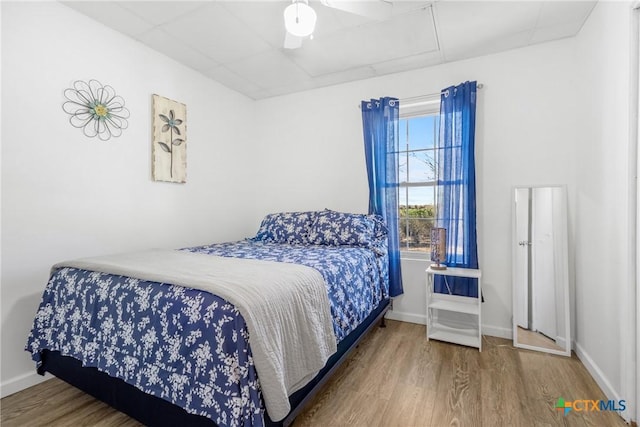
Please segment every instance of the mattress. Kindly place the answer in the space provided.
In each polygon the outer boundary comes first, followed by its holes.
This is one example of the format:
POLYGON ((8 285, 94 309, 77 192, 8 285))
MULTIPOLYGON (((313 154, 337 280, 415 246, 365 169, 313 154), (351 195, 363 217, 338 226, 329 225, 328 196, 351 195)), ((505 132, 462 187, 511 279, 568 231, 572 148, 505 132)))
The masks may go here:
MULTIPOLYGON (((264 409, 259 381, 255 369, 245 322, 236 307, 216 295, 190 288, 71 268, 63 268, 53 273, 47 285, 26 347, 36 362, 40 362, 40 352, 45 349, 76 358, 85 366, 95 367, 113 377, 121 379, 148 394, 159 397, 184 408, 187 412, 208 417, 220 426, 260 425, 264 424, 264 409)), ((319 271, 325 280, 330 303, 334 332, 339 342, 372 312, 388 294, 386 255, 368 248, 292 245, 249 240, 189 248, 183 250, 219 256, 260 259, 306 265, 319 271)))

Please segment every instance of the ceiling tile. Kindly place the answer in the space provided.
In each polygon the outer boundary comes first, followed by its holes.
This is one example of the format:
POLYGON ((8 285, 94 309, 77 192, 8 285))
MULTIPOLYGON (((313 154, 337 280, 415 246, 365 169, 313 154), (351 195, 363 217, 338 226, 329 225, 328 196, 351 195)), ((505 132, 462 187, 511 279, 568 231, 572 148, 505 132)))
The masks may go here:
POLYGON ((583 24, 583 21, 574 21, 550 26, 542 28, 538 28, 533 32, 530 43, 539 43, 573 36, 579 31, 583 24))
POLYGON ((497 36, 490 40, 480 40, 473 44, 462 45, 444 50, 444 60, 448 62, 476 57, 491 54, 516 48, 528 45, 534 30, 528 30, 519 33, 501 36, 497 36))
POLYGON ((213 68, 218 64, 213 60, 193 49, 160 29, 153 29, 135 38, 146 45, 196 70, 201 71, 213 68))
POLYGON ((278 96, 287 94, 297 92, 308 90, 316 87, 314 83, 310 80, 302 82, 288 84, 284 86, 270 88, 268 91, 268 96, 272 97, 273 96, 278 96))
POLYGON ((589 15, 595 6, 596 1, 546 1, 543 2, 539 18, 537 23, 537 27, 549 27, 554 25, 577 21, 583 23, 589 15))
POLYGON ((397 16, 385 22, 365 25, 360 27, 338 32, 326 38, 318 38, 311 41, 305 41, 302 48, 287 54, 308 73, 315 77, 325 74, 355 68, 366 65, 436 50, 437 42, 430 8, 425 8, 408 14, 397 16))
POLYGON ((360 26, 372 21, 367 18, 350 13, 327 7, 318 2, 311 2, 312 6, 317 14, 317 20, 314 32, 314 37, 321 38, 345 29, 360 26))
POLYGON ((203 74, 236 91, 245 94, 258 92, 264 89, 223 66, 219 66, 205 71, 204 70, 203 74))
POLYGON ((207 3, 206 6, 161 26, 166 32, 198 51, 211 58, 215 58, 219 63, 227 63, 251 56, 257 53, 269 50, 271 46, 255 34, 219 3, 207 3))
POLYGON ((418 1, 407 0, 403 1, 394 1, 392 11, 393 15, 397 15, 402 14, 426 7, 430 6, 434 1, 418 1))
POLYGON ((431 66, 442 63, 443 59, 441 54, 439 51, 435 51, 396 59, 373 64, 371 66, 377 75, 381 75, 404 71, 431 66))
POLYGON ((126 9, 132 12, 147 22, 155 26, 171 21, 204 5, 203 1, 118 1, 117 3, 126 9))
POLYGON ((285 7, 290 4, 290 1, 265 2, 245 1, 237 1, 235 2, 226 2, 222 3, 225 9, 249 27, 249 31, 259 36, 272 46, 278 48, 282 47, 285 33, 283 14, 285 7))
POLYGON ((264 89, 260 89, 260 90, 244 93, 250 98, 256 100, 264 99, 273 96, 269 91, 264 89))
POLYGON ((136 15, 114 2, 94 1, 65 1, 63 4, 85 15, 90 17, 115 30, 131 36, 135 36, 151 29, 151 25, 136 15))
POLYGON ((519 1, 510 2, 462 1, 449 1, 445 0, 434 3, 435 14, 440 45, 446 54, 449 49, 454 49, 458 51, 467 49, 471 51, 487 44, 492 44, 502 37, 506 37, 529 30, 535 27, 540 11, 542 3, 519 1))
POLYGON ((375 77, 376 74, 372 67, 367 66, 351 69, 337 72, 323 75, 318 77, 314 77, 313 80, 315 87, 320 87, 333 85, 342 83, 352 81, 375 77))
POLYGON ((330 34, 340 29, 357 27, 372 22, 379 22, 363 16, 328 7, 323 5, 319 1, 311 3, 318 14, 318 26, 319 28, 327 24, 323 21, 335 20, 330 27, 325 30, 318 28, 320 31, 326 31, 326 34, 330 34), (314 6, 318 3, 318 7, 314 6))
POLYGON ((260 53, 245 59, 231 63, 225 64, 229 69, 244 78, 263 88, 268 89, 299 83, 311 78, 293 63, 284 55, 278 50, 273 49, 269 51, 260 53))

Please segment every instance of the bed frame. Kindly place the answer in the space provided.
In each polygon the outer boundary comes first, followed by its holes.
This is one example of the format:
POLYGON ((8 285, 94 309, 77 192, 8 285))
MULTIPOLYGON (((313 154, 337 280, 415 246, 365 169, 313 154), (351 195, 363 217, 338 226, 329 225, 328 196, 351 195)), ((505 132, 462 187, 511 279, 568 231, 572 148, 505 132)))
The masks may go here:
MULTIPOLYGON (((110 376, 92 367, 82 367, 80 360, 67 356, 63 356, 57 351, 44 350, 42 354, 42 363, 36 371, 42 375, 48 372, 148 426, 174 426, 181 425, 193 427, 213 427, 217 425, 210 419, 202 416, 187 413, 184 409, 160 398, 145 393, 119 379, 110 376)), ((290 396, 291 412, 280 422, 273 422, 265 411, 265 425, 269 427, 288 427, 302 411, 307 403, 311 400, 356 347, 364 336, 379 322, 381 327, 385 326, 384 317, 390 305, 390 299, 385 299, 359 326, 341 341, 335 354, 331 356, 323 369, 303 388, 290 396)))

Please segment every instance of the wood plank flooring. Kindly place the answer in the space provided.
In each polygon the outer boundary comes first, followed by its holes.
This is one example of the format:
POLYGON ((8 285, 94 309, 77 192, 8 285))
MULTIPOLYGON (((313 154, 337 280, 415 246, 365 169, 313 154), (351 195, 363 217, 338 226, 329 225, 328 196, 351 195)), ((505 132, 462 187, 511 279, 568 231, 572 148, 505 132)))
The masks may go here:
MULTIPOLYGON (((375 328, 294 423, 293 427, 338 426, 398 427, 485 426, 626 426, 621 417, 612 412, 570 412, 566 417, 553 407, 560 396, 568 401, 582 399, 597 400, 606 398, 578 359, 551 355, 514 348, 508 340, 484 336, 483 351, 436 341, 425 341, 425 326, 387 320, 388 328, 375 328)), ((3 427, 22 426, 118 426, 132 427, 141 425, 134 420, 57 379, 53 379, 0 400, 0 422, 3 427)))

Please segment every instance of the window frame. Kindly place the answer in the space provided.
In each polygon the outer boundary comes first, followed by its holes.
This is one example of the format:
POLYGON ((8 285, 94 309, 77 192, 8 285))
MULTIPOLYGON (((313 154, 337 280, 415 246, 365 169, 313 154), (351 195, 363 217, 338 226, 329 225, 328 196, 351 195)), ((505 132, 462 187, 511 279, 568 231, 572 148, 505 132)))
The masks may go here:
MULTIPOLYGON (((440 112, 440 94, 427 97, 410 98, 407 102, 400 102, 399 120, 428 116, 439 116, 440 112)), ((436 171, 434 181, 422 182, 412 181, 398 182, 399 201, 401 200, 400 193, 402 191, 408 192, 409 188, 427 188, 432 187, 434 190, 434 206, 436 210, 434 220, 437 218, 437 182, 438 170, 436 165, 436 171)), ((402 260, 406 260, 429 261, 431 256, 430 249, 426 251, 410 250, 400 244, 400 256, 402 260)), ((439 153, 438 137, 434 142, 434 146, 433 150, 436 160, 437 166, 439 153)), ((408 147, 399 147, 398 154, 403 153, 408 153, 414 151, 428 151, 423 149, 417 150, 408 150, 408 147)), ((399 202, 398 207, 398 216, 399 224, 403 224, 400 214, 400 208, 401 204, 399 202)), ((402 200, 407 200, 407 193, 404 193, 402 200)), ((398 168, 401 160, 400 157, 398 157, 398 168)))

